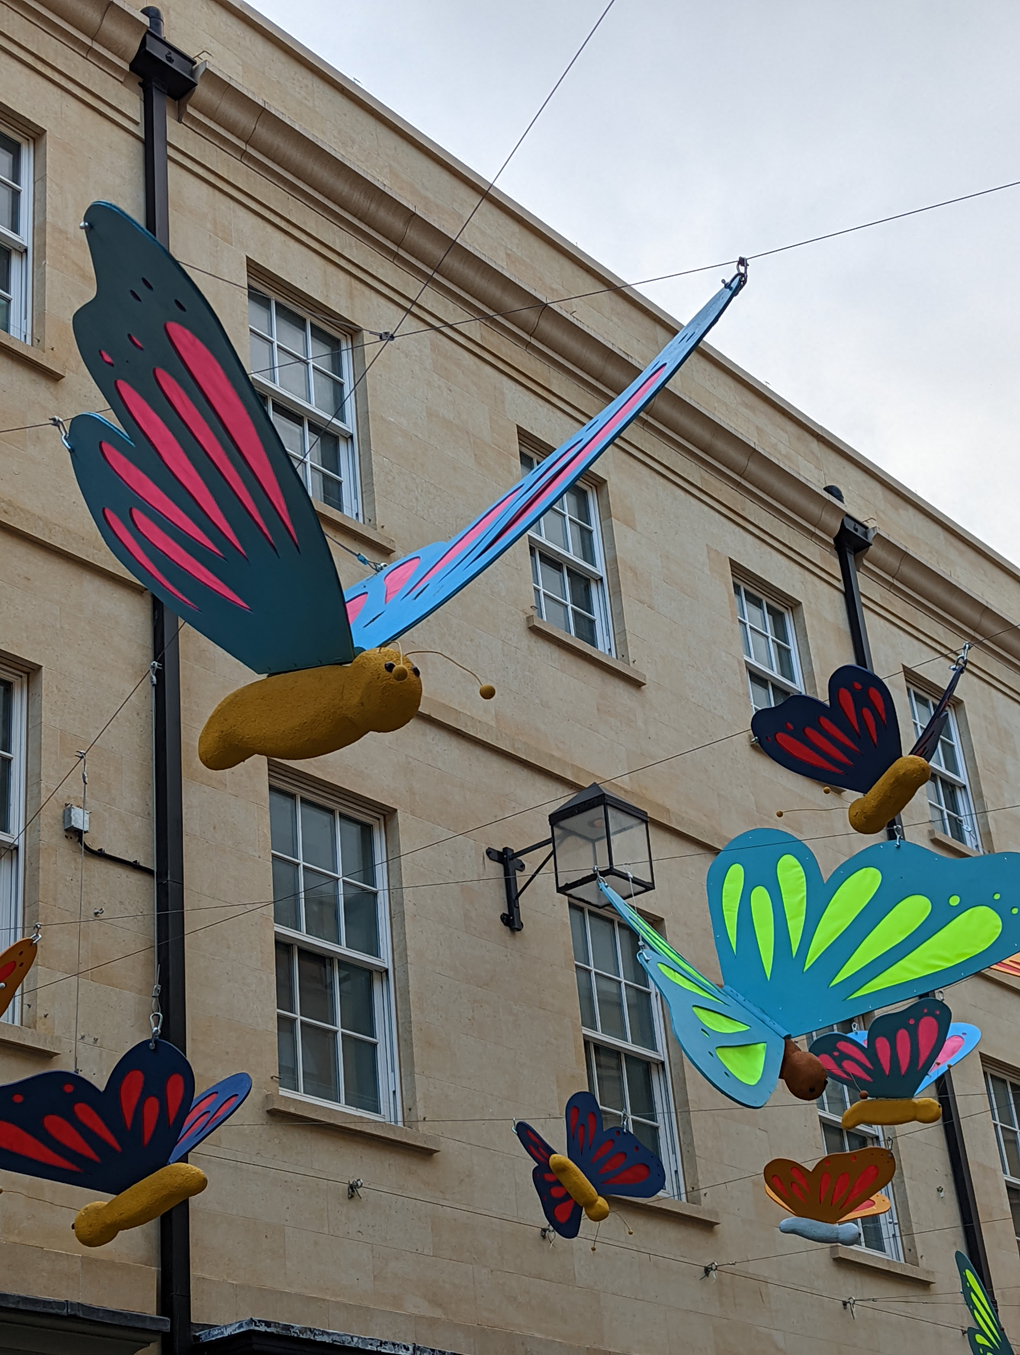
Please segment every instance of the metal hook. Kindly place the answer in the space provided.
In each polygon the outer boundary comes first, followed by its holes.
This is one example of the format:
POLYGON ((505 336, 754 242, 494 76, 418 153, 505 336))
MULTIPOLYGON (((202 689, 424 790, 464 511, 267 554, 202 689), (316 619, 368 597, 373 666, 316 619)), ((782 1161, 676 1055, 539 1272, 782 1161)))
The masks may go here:
POLYGON ((41 935, 41 924, 37 921, 34 925, 33 934, 29 939, 31 944, 34 946, 38 945, 41 935))
POLYGON ((160 1037, 163 1023, 163 1016, 159 999, 161 991, 161 986, 159 980, 159 967, 157 966, 156 980, 153 986, 150 1013, 150 1049, 155 1050, 157 1041, 160 1037))
POLYGON ((156 687, 157 683, 157 672, 163 665, 155 659, 150 662, 149 673, 149 678, 151 687, 156 687))
POLYGON ((361 1199, 360 1190, 363 1186, 364 1182, 362 1178, 356 1178, 347 1181, 347 1198, 350 1199, 356 1198, 361 1199))
POLYGON ((66 426, 64 420, 58 416, 51 416, 48 422, 53 426, 57 428, 60 434, 63 444, 68 451, 71 451, 71 445, 68 439, 66 426))

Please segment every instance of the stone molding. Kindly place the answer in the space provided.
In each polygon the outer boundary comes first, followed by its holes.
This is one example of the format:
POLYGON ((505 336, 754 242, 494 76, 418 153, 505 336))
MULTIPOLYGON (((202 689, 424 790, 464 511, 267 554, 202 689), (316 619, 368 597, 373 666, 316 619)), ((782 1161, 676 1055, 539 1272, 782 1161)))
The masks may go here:
POLYGON ((829 1254, 833 1261, 880 1271, 896 1278, 914 1282, 924 1286, 933 1286, 937 1278, 933 1271, 909 1263, 897 1261, 879 1254, 867 1251, 857 1247, 848 1247, 836 1244, 829 1247, 829 1254))
POLYGON ((64 379, 65 372, 42 350, 12 337, 5 332, 0 331, 0 355, 8 356, 14 360, 24 363, 55 382, 64 379))
POLYGON ((268 1092, 265 1099, 265 1110, 268 1115, 285 1118, 318 1127, 363 1137, 390 1146, 406 1149, 426 1155, 433 1155, 441 1151, 441 1142, 438 1136, 348 1112, 340 1107, 334 1108, 280 1092, 268 1092))
POLYGON ((531 632, 562 648, 579 656, 586 661, 604 669, 639 687, 647 685, 647 679, 644 673, 626 663, 591 646, 547 622, 532 612, 527 614, 526 621, 531 632))
POLYGON ((55 1057, 65 1051, 66 1042, 51 1034, 39 1031, 34 1028, 5 1022, 0 1022, 0 1049, 12 1049, 22 1053, 39 1055, 47 1059, 55 1057))
POLYGON ((610 1199, 629 1209, 637 1209, 707 1227, 717 1227, 721 1222, 721 1215, 705 1206, 662 1196, 649 1199, 644 1199, 609 1195, 610 1199))

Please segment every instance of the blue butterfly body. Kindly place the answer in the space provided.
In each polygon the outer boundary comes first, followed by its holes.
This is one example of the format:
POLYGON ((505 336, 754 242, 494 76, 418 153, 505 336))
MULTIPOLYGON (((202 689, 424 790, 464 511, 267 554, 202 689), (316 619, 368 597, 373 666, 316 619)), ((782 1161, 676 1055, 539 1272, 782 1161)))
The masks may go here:
POLYGON ((686 1054, 715 1086, 742 1105, 763 1105, 776 1084, 786 1036, 800 1035, 962 980, 1020 948, 1020 854, 1006 853, 952 861, 911 843, 884 841, 855 854, 825 881, 810 849, 787 833, 761 828, 736 837, 721 851, 708 871, 707 888, 716 948, 724 982, 721 990, 697 972, 602 881, 601 887, 609 902, 645 943, 638 957, 668 1003, 673 1029, 686 1054))

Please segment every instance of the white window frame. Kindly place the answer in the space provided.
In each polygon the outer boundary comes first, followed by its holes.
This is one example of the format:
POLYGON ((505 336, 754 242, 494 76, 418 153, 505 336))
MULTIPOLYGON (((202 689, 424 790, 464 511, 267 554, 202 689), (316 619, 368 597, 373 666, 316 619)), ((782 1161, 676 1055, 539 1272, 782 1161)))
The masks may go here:
POLYGON ((803 692, 803 678, 792 609, 756 586, 734 577, 733 586, 743 655, 752 707, 755 711, 762 708, 756 700, 752 679, 757 678, 768 685, 772 699, 770 705, 775 706, 788 696, 803 692), (763 630, 749 620, 747 609, 748 593, 765 609, 767 630, 763 630), (789 651, 792 661, 793 677, 784 674, 775 659, 778 645, 789 651), (752 633, 763 637, 770 662, 763 663, 753 655, 752 633), (772 631, 773 612, 781 614, 785 622, 789 642, 784 642, 772 631))
MULTIPOLYGON (((12 684, 10 756, 0 752, 0 757, 11 763, 10 800, 10 822, 6 831, 0 830, 0 952, 21 938, 23 930, 24 868, 23 834, 26 824, 27 734, 27 675, 0 663, 0 680, 12 684)), ((2 1018, 10 1023, 19 1025, 21 1013, 21 996, 20 991, 2 1018)))
MULTIPOLYGON (((250 282, 247 291, 270 303, 273 333, 267 334, 253 324, 249 307, 249 351, 253 334, 271 347, 272 371, 252 370, 251 376, 254 386, 266 398, 271 419, 276 405, 285 416, 300 420, 303 457, 294 464, 311 498, 360 521, 363 515, 358 444, 357 440, 351 335, 335 326, 329 326, 290 302, 277 297, 268 289, 250 282), (311 352, 311 327, 319 328, 339 343, 340 376, 345 394, 344 419, 326 412, 287 389, 276 380, 281 369, 280 344, 277 335, 276 310, 279 304, 301 317, 306 325, 306 348, 311 352), (322 433, 336 438, 339 444, 340 509, 315 495, 313 477, 317 474, 333 480, 332 473, 315 462, 315 451, 322 433)), ((290 358, 285 348, 283 362, 294 365, 300 362, 308 370, 314 367, 313 357, 290 358)), ((288 449, 294 462, 293 451, 288 449)))
POLYGON ((11 252, 10 320, 9 331, 11 337, 26 343, 31 343, 31 239, 33 216, 33 143, 6 124, 0 122, 0 133, 16 142, 21 150, 20 184, 9 180, 0 181, 20 191, 19 228, 17 234, 0 224, 0 245, 11 252))
MULTIPOLYGON (((582 1017, 586 1072, 590 1090, 598 1101, 591 1051, 597 1044, 650 1065, 652 1090, 660 1150, 659 1154, 666 1171, 666 1184, 662 1193, 678 1199, 685 1199, 683 1170, 675 1133, 676 1121, 666 1055, 665 1028, 659 994, 649 979, 647 983, 655 1044, 654 1049, 623 1040, 585 1025, 582 1017)), ((609 911, 590 907, 572 899, 569 906, 584 915, 589 959, 589 964, 573 959, 575 978, 579 969, 592 973, 604 972, 595 970, 588 919, 593 916, 613 924, 616 934, 620 974, 606 976, 626 986, 633 986, 624 974, 619 936, 627 927, 609 911)), ((631 1128, 631 1116, 623 1113, 624 1128, 631 1128)), ((599 1019, 597 999, 593 991, 596 1023, 599 1019)), ((624 1088, 628 1103, 630 1094, 624 1077, 624 1088)), ((624 1011, 629 1023, 629 1013, 624 1002, 624 1011)), ((573 925, 571 921, 572 949, 573 955, 573 925)), ((604 1113, 611 1108, 600 1105, 604 1113)), ((647 1117, 634 1117, 648 1122, 647 1117)))
MULTIPOLYGON (((828 1126, 842 1135, 844 1147, 839 1151, 852 1150, 847 1142, 847 1134, 855 1134, 872 1142, 868 1146, 886 1147, 881 1126, 862 1124, 847 1132, 841 1124, 841 1113, 852 1104, 849 1087, 829 1077, 826 1090, 816 1103, 821 1126, 828 1126), (825 1103, 826 1096, 834 1096, 843 1102, 840 1111, 836 1113, 828 1109, 825 1103)), ((891 1202, 890 1210, 885 1214, 853 1220, 861 1229, 861 1241, 854 1246, 873 1255, 881 1255, 900 1262, 903 1258, 894 1194, 891 1185, 884 1190, 891 1202), (873 1228, 879 1230, 884 1247, 872 1247, 867 1240, 867 1230, 873 1228)), ((808 1048, 814 1039, 830 1031, 849 1032, 853 1027, 853 1023, 846 1022, 810 1033, 806 1040, 808 1048)), ((825 1144, 824 1130, 821 1135, 822 1143, 826 1155, 832 1150, 825 1144)))
MULTIPOLYGON (((373 1011, 378 1055, 379 1113, 343 1101, 319 1097, 300 1090, 303 1079, 299 1042, 297 1056, 298 1088, 280 1087, 283 1094, 316 1104, 342 1109, 345 1113, 396 1124, 401 1123, 401 1104, 392 977, 392 943, 388 886, 386 875, 385 825, 382 817, 358 803, 314 789, 310 791, 273 776, 270 788, 297 799, 298 862, 301 856, 301 824, 300 803, 301 799, 371 827, 376 879, 379 956, 371 956, 274 921, 274 981, 275 985, 275 941, 367 970, 373 974, 373 1011)), ((338 1046, 337 1053, 338 1087, 343 1096, 343 1063, 341 1013, 335 966, 334 969, 334 1007, 337 1023, 335 1027, 311 1019, 311 1024, 324 1025, 336 1030, 338 1046)), ((271 848, 272 856, 291 862, 296 859, 271 848)), ((297 1015, 297 1025, 309 1018, 297 1015)), ((294 1017, 278 1008, 279 1015, 294 1017)), ((320 866, 311 866, 322 874, 320 866)))
POLYGON ((1013 1222, 1015 1239, 1020 1250, 1020 1174, 1014 1175, 1010 1172, 1003 1135, 1004 1129, 1015 1137, 1018 1154, 1020 1156, 1020 1088, 1020 1082, 1004 1073, 985 1067, 984 1071, 986 1090, 1005 1183, 1007 1198, 1013 1222), (1012 1123, 1001 1121, 991 1083, 994 1077, 1007 1085, 1012 1123))
MULTIPOLYGON (((597 486, 583 476, 572 488, 585 496, 590 520, 586 525, 591 531, 594 563, 584 560, 582 556, 562 547, 546 537, 544 529, 544 515, 528 532, 535 613, 541 619, 561 630, 565 629, 546 614, 545 597, 547 590, 542 588, 538 557, 543 554, 565 571, 571 570, 585 578, 591 585, 593 612, 589 613, 571 603, 551 594, 555 601, 566 608, 569 622, 573 626, 573 610, 593 616, 595 636, 594 648, 610 656, 616 656, 610 616, 605 562, 597 486)), ((526 474, 544 458, 532 451, 520 448, 521 471, 526 474)), ((573 520, 566 511, 563 496, 546 512, 560 511, 573 520)), ((584 643, 591 643, 571 629, 564 632, 584 643)))
MULTIPOLYGON (((931 759, 932 773, 926 787, 932 822, 938 831, 975 851, 981 850, 967 768, 955 711, 951 704, 947 710, 948 718, 937 748, 931 759), (945 765, 943 743, 948 743, 955 754, 961 773, 954 773, 945 765), (962 814, 948 809, 946 803, 946 786, 957 792, 962 809, 962 814)), ((917 699, 921 698, 933 708, 938 700, 921 689, 908 684, 908 696, 915 737, 919 737, 929 718, 918 711, 917 699)))

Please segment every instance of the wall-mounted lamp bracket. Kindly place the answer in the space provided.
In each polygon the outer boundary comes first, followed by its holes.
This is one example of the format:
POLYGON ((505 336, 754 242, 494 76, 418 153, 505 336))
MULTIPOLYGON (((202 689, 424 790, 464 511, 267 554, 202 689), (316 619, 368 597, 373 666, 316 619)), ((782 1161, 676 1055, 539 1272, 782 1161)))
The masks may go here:
POLYGON ((520 897, 552 857, 552 837, 517 851, 508 847, 500 849, 486 848, 487 859, 503 865, 506 909, 501 915, 500 921, 515 933, 523 929, 519 903, 520 897), (550 849, 539 865, 523 883, 518 883, 518 874, 527 868, 521 858, 546 847, 550 849))

